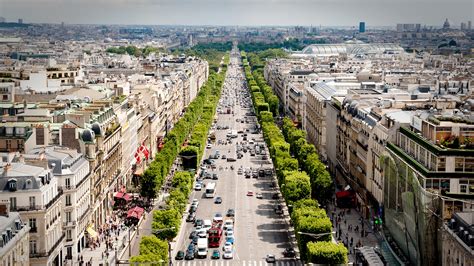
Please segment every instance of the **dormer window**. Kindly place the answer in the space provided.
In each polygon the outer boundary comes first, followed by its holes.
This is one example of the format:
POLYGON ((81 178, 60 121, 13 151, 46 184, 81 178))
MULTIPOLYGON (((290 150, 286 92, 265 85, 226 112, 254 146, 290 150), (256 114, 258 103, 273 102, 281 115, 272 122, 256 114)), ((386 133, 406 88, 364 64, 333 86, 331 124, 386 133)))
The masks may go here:
POLYGON ((25 187, 26 185, 26 189, 32 189, 32 185, 33 187, 32 182, 30 179, 27 179, 26 182, 25 187))
POLYGON ((10 179, 8 182, 9 191, 16 191, 17 189, 17 181, 14 179, 10 179))

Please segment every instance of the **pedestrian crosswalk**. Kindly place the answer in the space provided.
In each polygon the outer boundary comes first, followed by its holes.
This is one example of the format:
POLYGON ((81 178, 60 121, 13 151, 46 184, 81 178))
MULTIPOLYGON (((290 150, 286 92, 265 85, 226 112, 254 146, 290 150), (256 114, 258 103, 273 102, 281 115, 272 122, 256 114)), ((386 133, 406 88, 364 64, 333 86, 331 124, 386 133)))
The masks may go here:
POLYGON ((241 260, 203 260, 181 261, 174 261, 172 265, 179 266, 301 266, 304 264, 299 261, 289 260, 278 260, 274 263, 268 263, 263 259, 261 260, 255 260, 251 261, 241 260))

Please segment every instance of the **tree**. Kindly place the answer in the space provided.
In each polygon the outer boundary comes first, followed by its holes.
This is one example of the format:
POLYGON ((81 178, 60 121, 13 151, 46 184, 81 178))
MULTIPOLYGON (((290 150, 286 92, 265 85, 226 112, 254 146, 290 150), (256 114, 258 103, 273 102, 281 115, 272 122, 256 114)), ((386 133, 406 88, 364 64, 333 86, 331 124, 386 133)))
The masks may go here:
POLYGON ((273 116, 271 112, 265 111, 263 111, 259 113, 261 120, 261 122, 273 122, 273 116))
POLYGON ((179 230, 181 218, 181 213, 179 210, 172 208, 165 210, 157 210, 153 212, 153 216, 152 229, 158 231, 155 235, 161 239, 173 239, 177 234, 179 230), (167 229, 167 228, 176 227, 173 229, 167 229), (166 229, 168 230, 161 230, 166 229))
POLYGON ((307 261, 312 263, 333 265, 342 264, 348 264, 348 255, 347 257, 348 252, 347 248, 341 243, 337 244, 329 241, 325 241, 321 242, 307 242, 308 259, 307 261))
POLYGON ((302 199, 311 197, 311 190, 310 179, 305 172, 293 171, 285 174, 284 182, 284 186, 282 187, 282 191, 283 195, 287 201, 291 204, 296 201, 302 199))
POLYGON ((154 174, 151 170, 147 169, 143 174, 140 179, 140 183, 141 187, 140 192, 141 196, 150 199, 156 198, 157 194, 157 183, 158 179, 156 174, 154 174))
POLYGON ((152 265, 161 266, 164 263, 168 264, 168 257, 169 247, 167 241, 162 240, 153 235, 149 236, 143 236, 141 239, 139 249, 139 255, 134 257, 130 258, 130 262, 138 263, 142 262, 145 263, 149 263, 145 265, 147 265, 151 262, 156 262, 156 264, 150 264, 152 265), (163 263, 158 262, 163 261, 163 263))

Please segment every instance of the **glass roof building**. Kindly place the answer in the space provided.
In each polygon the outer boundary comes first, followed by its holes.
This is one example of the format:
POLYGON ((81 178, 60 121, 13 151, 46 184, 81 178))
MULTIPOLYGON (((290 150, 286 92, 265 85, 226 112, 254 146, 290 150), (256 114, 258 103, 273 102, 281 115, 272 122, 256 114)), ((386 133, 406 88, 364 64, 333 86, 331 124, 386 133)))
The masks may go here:
POLYGON ((351 54, 355 55, 360 54, 371 54, 394 53, 399 53, 404 51, 403 48, 396 44, 386 43, 379 43, 371 44, 355 42, 347 42, 349 43, 335 44, 313 44, 306 47, 300 52, 296 52, 293 56, 336 56, 342 54, 351 54))

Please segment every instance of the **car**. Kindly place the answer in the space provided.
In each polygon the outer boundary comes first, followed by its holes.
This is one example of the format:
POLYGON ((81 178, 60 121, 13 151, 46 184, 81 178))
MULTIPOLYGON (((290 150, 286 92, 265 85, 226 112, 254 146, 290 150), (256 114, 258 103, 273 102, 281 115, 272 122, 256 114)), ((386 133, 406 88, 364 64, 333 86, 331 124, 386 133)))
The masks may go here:
POLYGON ((230 243, 233 244, 234 244, 234 239, 235 241, 234 236, 227 236, 225 239, 225 241, 230 243))
POLYGON ((214 249, 212 252, 211 259, 219 259, 220 257, 220 251, 218 249, 214 249))
POLYGON ((229 251, 225 251, 223 255, 223 258, 226 259, 232 259, 233 257, 233 251, 231 250, 229 251))
POLYGON ((193 205, 191 205, 189 209, 189 213, 195 213, 197 211, 197 207, 193 205))
POLYGON ((230 250, 234 249, 233 248, 233 244, 229 242, 225 242, 224 246, 223 247, 223 251, 230 250))
POLYGON ((212 179, 214 180, 218 180, 218 175, 215 173, 212 174, 212 179))
POLYGON ((229 219, 226 219, 224 222, 223 228, 226 230, 227 228, 231 228, 232 227, 233 229, 233 222, 234 224, 233 220, 229 219))
POLYGON ((279 194, 278 193, 274 193, 272 196, 272 199, 279 199, 279 194))
POLYGON ((206 238, 207 236, 207 229, 203 228, 199 229, 197 232, 197 236, 200 238, 206 238))
POLYGON ((214 216, 213 221, 218 222, 219 222, 223 221, 223 217, 221 213, 216 213, 214 216))
POLYGON ((269 253, 266 257, 266 262, 269 263, 275 263, 276 261, 276 257, 274 255, 270 254, 269 253))
POLYGON ((222 198, 220 197, 216 197, 214 201, 215 204, 221 204, 222 202, 222 198))
POLYGON ((227 162, 234 162, 237 160, 235 158, 229 157, 227 158, 227 162))
POLYGON ((264 177, 265 175, 265 171, 262 169, 261 168, 258 172, 258 176, 260 177, 264 177))
POLYGON ((283 253, 284 257, 288 257, 291 258, 296 256, 296 253, 294 249, 292 248, 286 248, 283 253))
POLYGON ((207 149, 211 149, 212 147, 211 143, 210 145, 209 143, 206 147, 207 149))
POLYGON ((256 193, 256 198, 258 199, 262 199, 263 197, 262 193, 256 193))
POLYGON ((235 215, 235 210, 233 209, 228 209, 227 213, 226 214, 227 217, 234 217, 235 215))
POLYGON ((192 231, 189 236, 189 239, 193 239, 196 235, 197 237, 197 231, 192 231))
POLYGON ((195 257, 194 251, 188 251, 190 250, 186 251, 185 260, 194 260, 194 255, 195 257))
POLYGON ((238 175, 242 175, 243 173, 243 171, 240 167, 237 172, 238 175))
POLYGON ((201 219, 196 219, 194 224, 197 228, 197 226, 202 226, 203 224, 203 220, 201 219))
POLYGON ((227 157, 224 153, 221 157, 221 159, 227 159, 227 157))
POLYGON ((192 203, 190 204, 195 206, 198 207, 199 203, 200 202, 196 199, 193 199, 192 203))
POLYGON ((234 237, 234 234, 233 227, 228 227, 226 231, 225 232, 226 236, 229 237, 234 237))
POLYGON ((197 183, 194 188, 196 191, 201 191, 202 189, 202 185, 198 183, 197 183))
POLYGON ((277 205, 276 205, 274 209, 276 214, 283 214, 283 206, 279 204, 277 205))
POLYGON ((252 172, 252 177, 254 178, 258 178, 258 170, 257 172, 256 170, 252 172))
POLYGON ((197 234, 194 238, 193 236, 192 243, 195 245, 197 245, 198 241, 199 237, 200 238, 197 234))
POLYGON ((195 212, 190 212, 186 218, 186 222, 194 222, 196 217, 196 216, 195 212))
POLYGON ((182 251, 178 251, 175 257, 175 260, 183 260, 185 256, 185 253, 182 251))
POLYGON ((253 196, 253 194, 254 196, 253 191, 248 191, 246 195, 249 196, 253 196))
POLYGON ((188 251, 195 251, 195 246, 192 242, 188 245, 187 250, 188 251))

